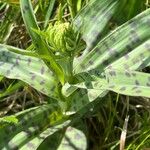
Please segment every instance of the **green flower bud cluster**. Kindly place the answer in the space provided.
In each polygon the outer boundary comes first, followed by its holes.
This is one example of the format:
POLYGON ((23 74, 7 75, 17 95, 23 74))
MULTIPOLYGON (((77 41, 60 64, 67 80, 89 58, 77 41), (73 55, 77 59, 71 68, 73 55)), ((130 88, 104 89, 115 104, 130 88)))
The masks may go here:
POLYGON ((66 53, 74 51, 76 47, 76 35, 73 30, 69 22, 61 23, 63 22, 56 22, 54 25, 50 24, 47 30, 48 34, 48 38, 47 41, 51 48, 54 52, 66 53))

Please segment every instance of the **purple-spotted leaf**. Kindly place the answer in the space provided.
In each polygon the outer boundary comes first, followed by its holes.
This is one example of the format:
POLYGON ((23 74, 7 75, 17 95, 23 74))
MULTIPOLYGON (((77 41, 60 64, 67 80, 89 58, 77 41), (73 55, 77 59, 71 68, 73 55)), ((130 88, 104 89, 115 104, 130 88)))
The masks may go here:
MULTIPOLYGON (((26 149, 34 150, 38 148, 42 143, 43 142, 47 139, 45 138, 50 138, 50 136, 56 136, 54 135, 55 133, 56 132, 66 127, 70 122, 71 121, 67 121, 59 125, 53 126, 50 127, 45 130, 38 135, 34 137, 28 142, 21 147, 20 150, 28 150, 26 149)), ((18 136, 14 139, 14 143, 17 143, 19 141, 20 137, 18 136)), ((34 128, 30 130, 35 130, 34 128)), ((47 145, 47 147, 49 146, 51 145, 47 145)), ((56 139, 54 140, 57 140, 57 136, 56 139)), ((61 134, 60 136, 62 136, 61 134)))
MULTIPOLYGON (((144 60, 143 58, 139 60, 139 56, 137 56, 133 56, 132 60, 137 59, 138 59, 138 62, 147 60, 150 56, 150 53, 146 45, 142 44, 148 42, 148 40, 150 36, 150 31, 149 33, 150 27, 149 25, 150 21, 150 9, 148 9, 137 16, 131 20, 127 22, 121 26, 117 28, 111 33, 109 34, 104 38, 96 45, 94 49, 91 50, 88 54, 83 57, 81 61, 76 62, 74 65, 75 66, 74 70, 75 74, 77 74, 83 72, 95 72, 93 73, 99 72, 100 75, 104 70, 104 69, 123 56, 126 57, 129 55, 127 54, 132 52, 130 51, 134 51, 136 54, 136 50, 141 52, 138 52, 139 55, 143 52, 144 60)), ((123 66, 122 69, 126 69, 126 66, 123 66)), ((134 65, 134 62, 132 62, 132 65, 134 65)), ((134 69, 139 69, 135 67, 134 67, 134 69)), ((139 67, 138 64, 137 67, 139 67)))
POLYGON ((0 149, 28 149, 29 147, 32 149, 36 147, 37 148, 44 139, 48 136, 52 134, 61 128, 69 124, 68 120, 66 123, 65 121, 62 117, 62 114, 60 109, 58 106, 58 105, 51 104, 49 105, 45 105, 29 109, 16 114, 15 113, 15 117, 19 120, 18 121, 16 124, 12 124, 10 125, 6 124, 3 128, 0 128, 0 149), (64 123, 61 124, 55 127, 52 126, 56 123, 62 122, 63 119, 64 123))
POLYGON ((99 97, 103 97, 106 93, 107 91, 104 89, 94 89, 82 88, 78 85, 71 85, 71 89, 72 87, 74 88, 75 86, 76 90, 71 94, 70 92, 71 95, 67 97, 68 101, 67 99, 68 107, 67 112, 72 113, 70 114, 75 113, 80 110, 93 101, 97 98, 99 97))
POLYGON ((58 150, 86 150, 87 148, 87 143, 86 138, 84 134, 84 133, 79 130, 72 127, 68 127, 60 145, 58 148, 58 150))
POLYGON ((111 70, 107 69, 105 72, 107 81, 107 84, 103 85, 103 87, 102 88, 113 91, 117 93, 118 93, 131 96, 138 96, 149 97, 150 99, 150 74, 146 73, 145 73, 134 71, 111 70))
MULTIPOLYGON (((137 96, 150 97, 150 74, 146 73, 139 72, 135 71, 124 70, 106 69, 105 73, 106 79, 101 80, 84 82, 77 84, 68 86, 69 88, 80 88, 80 90, 78 89, 79 92, 82 88, 82 90, 88 90, 92 89, 94 90, 98 90, 99 93, 101 97, 105 95, 106 94, 108 90, 114 91, 114 92, 126 95, 133 96, 137 96), (101 89, 101 93, 100 91, 101 89)), ((80 93, 80 97, 84 97, 81 95, 80 93)), ((76 104, 78 100, 77 98, 76 102, 76 104)))
POLYGON ((100 39, 103 33, 106 26, 109 22, 109 21, 113 15, 119 3, 119 2, 112 0, 92 0, 94 1, 90 1, 87 5, 76 17, 73 22, 77 30, 81 32, 82 33, 82 37, 85 41, 87 45, 87 49, 86 50, 84 53, 86 52, 86 53, 97 43, 98 39, 100 39))
POLYGON ((8 78, 13 79, 18 79, 23 81, 27 83, 34 88, 39 91, 46 95, 56 99, 58 98, 58 91, 57 87, 58 81, 54 75, 41 59, 40 59, 33 57, 22 55, 9 51, 7 47, 1 45, 0 48, 0 75, 2 75, 8 78))
POLYGON ((127 70, 138 70, 136 69, 140 70, 148 66, 150 66, 150 40, 148 40, 130 52, 125 55, 119 59, 117 60, 105 69, 110 68, 122 69, 123 68, 127 70))

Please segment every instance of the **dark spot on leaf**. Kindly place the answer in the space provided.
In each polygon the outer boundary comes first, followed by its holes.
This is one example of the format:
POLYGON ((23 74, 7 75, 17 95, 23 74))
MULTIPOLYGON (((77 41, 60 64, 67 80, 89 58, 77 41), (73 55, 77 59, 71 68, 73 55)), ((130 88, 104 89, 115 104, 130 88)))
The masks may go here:
POLYGON ((16 65, 19 65, 20 57, 19 55, 16 59, 16 65))
POLYGON ((104 66, 108 66, 109 65, 109 61, 108 60, 104 60, 103 63, 104 66))
POLYGON ((129 70, 130 66, 129 68, 129 65, 125 64, 123 65, 126 70, 129 70))
POLYGON ((25 10, 23 8, 23 14, 25 14, 25 10))
POLYGON ((131 28, 135 30, 136 29, 138 24, 134 21, 135 22, 133 22, 130 24, 129 24, 131 28))
POLYGON ((144 59, 145 57, 143 53, 141 53, 140 56, 141 59, 144 59))
POLYGON ((137 94, 139 94, 143 91, 140 90, 135 91, 137 94))
POLYGON ((28 122, 27 118, 24 118, 21 122, 22 126, 26 126, 28 123, 28 122))
POLYGON ((34 80, 36 77, 35 73, 33 76, 32 74, 31 80, 34 80))
POLYGON ((92 30, 91 34, 96 37, 97 35, 98 37, 99 32, 96 30, 92 30))
POLYGON ((130 73, 126 71, 125 74, 127 77, 131 77, 130 73))
POLYGON ((136 74, 136 73, 132 73, 132 74, 135 78, 136 74))
POLYGON ((101 74, 99 70, 95 70, 95 74, 98 76, 102 75, 101 74))
POLYGON ((86 66, 82 64, 80 65, 83 70, 87 67, 86 66))
POLYGON ((2 54, 2 56, 6 56, 5 51, 3 51, 2 54))
POLYGON ((98 54, 98 53, 101 54, 101 51, 99 47, 97 47, 93 50, 98 54))
POLYGON ((29 142, 26 144, 29 149, 36 149, 36 147, 33 143, 29 142))
POLYGON ((115 88, 115 85, 110 85, 108 88, 112 89, 115 88))
POLYGON ((128 45, 126 46, 127 52, 130 52, 132 49, 131 45, 128 45))
POLYGON ((9 71, 11 70, 7 70, 6 75, 9 76, 11 72, 9 71))
POLYGON ((135 84, 137 85, 141 85, 140 84, 138 80, 135 80, 135 84))
POLYGON ((150 87, 150 83, 145 84, 149 87, 150 87))
POLYGON ((135 44, 141 41, 138 35, 135 30, 131 30, 131 33, 132 37, 130 39, 133 45, 134 44, 135 44))
POLYGON ((94 85, 94 87, 97 87, 98 83, 99 82, 95 82, 94 85))
POLYGON ((28 60, 28 65, 29 67, 32 61, 31 58, 28 58, 27 62, 28 60))
POLYGON ((4 62, 0 62, 0 66, 3 66, 5 63, 4 62))
POLYGON ((89 88, 93 88, 93 86, 91 82, 85 82, 85 86, 89 88))
POLYGON ((128 54, 127 54, 124 56, 127 61, 129 58, 130 58, 128 54))
POLYGON ((37 43, 35 43, 35 45, 38 49, 39 48, 39 44, 37 43))
POLYGON ((114 70, 110 70, 112 71, 109 71, 109 74, 112 76, 116 76, 116 72, 114 70))
POLYGON ((148 43, 147 44, 146 42, 145 47, 149 52, 150 50, 150 44, 148 43))
POLYGON ((105 49, 109 49, 108 43, 105 41, 104 40, 103 45, 107 48, 105 49))
POLYGON ((11 149, 14 150, 19 150, 19 148, 15 143, 11 142, 11 149))
POLYGON ((113 35, 110 37, 112 42, 115 43, 116 41, 115 35, 114 37, 113 35))
POLYGON ((40 86, 41 85, 45 84, 45 80, 43 80, 40 82, 40 86))
POLYGON ((121 89, 120 87, 120 91, 125 91, 126 89, 126 87, 122 87, 121 89))
POLYGON ((136 86, 131 89, 134 90, 138 89, 138 87, 136 86))
POLYGON ((11 69, 12 71, 16 66, 16 64, 12 64, 11 69))
POLYGON ((90 60, 89 63, 91 65, 93 65, 94 64, 92 60, 90 60))
POLYGON ((41 70, 41 74, 44 74, 45 70, 46 69, 42 66, 41 70))
POLYGON ((26 5, 24 6, 25 10, 28 10, 29 8, 30 7, 26 5))

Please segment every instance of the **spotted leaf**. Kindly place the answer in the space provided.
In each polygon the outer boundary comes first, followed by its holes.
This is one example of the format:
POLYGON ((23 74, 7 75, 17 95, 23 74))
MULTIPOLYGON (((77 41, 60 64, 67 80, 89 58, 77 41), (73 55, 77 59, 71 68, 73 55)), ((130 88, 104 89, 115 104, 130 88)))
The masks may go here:
POLYGON ((68 127, 60 145, 58 148, 58 150, 86 150, 87 146, 86 138, 84 134, 79 130, 72 127, 68 127))
POLYGON ((34 88, 46 95, 54 98, 58 98, 58 91, 57 87, 58 81, 54 75, 50 70, 44 63, 42 60, 37 58, 28 56, 22 55, 9 51, 7 47, 1 45, 0 48, 0 75, 2 75, 8 78, 13 79, 18 79, 23 81, 27 83, 34 88))
POLYGON ((15 116, 18 120, 18 123, 10 125, 7 125, 2 128, 0 128, 0 139, 1 143, 0 145, 0 149, 27 149, 30 147, 31 149, 36 148, 37 148, 44 139, 48 136, 52 134, 58 130, 58 129, 63 128, 63 126, 68 124, 70 122, 64 122, 64 124, 56 126, 57 127, 52 127, 56 122, 61 120, 62 119, 62 115, 60 109, 57 105, 51 105, 45 105, 29 109, 19 113, 15 114, 15 116))
POLYGON ((105 71, 107 80, 108 83, 103 86, 102 88, 104 88, 121 94, 133 96, 140 96, 149 97, 150 99, 150 74, 146 73, 143 73, 135 71, 131 71, 113 70, 107 70, 105 71))
POLYGON ((73 22, 77 30, 81 32, 82 33, 82 37, 85 41, 87 45, 87 47, 86 51, 83 51, 87 53, 97 42, 99 38, 100 39, 101 38, 106 26, 111 18, 117 7, 119 2, 112 0, 92 0, 94 1, 90 1, 87 6, 83 9, 82 10, 76 17, 73 22))
MULTIPOLYGON (((112 32, 109 34, 98 43, 93 50, 92 50, 86 55, 81 60, 74 64, 75 68, 74 69, 75 74, 77 74, 83 72, 90 72, 94 73, 99 72, 100 75, 103 72, 105 68, 109 66, 120 58, 122 57, 126 57, 127 58, 130 53, 136 53, 138 50, 138 54, 134 56, 131 54, 132 56, 132 60, 137 61, 136 66, 132 67, 134 68, 139 67, 140 63, 140 61, 144 61, 148 59, 149 59, 150 55, 149 49, 147 45, 149 43, 150 31, 149 33, 150 27, 149 28, 150 18, 150 9, 148 9, 137 16, 131 20, 130 20, 121 26, 117 28, 112 32), (139 57, 143 57, 141 58, 139 60, 139 57), (140 54, 143 53, 143 56, 140 54)), ((123 69, 126 69, 127 66, 123 66, 122 70, 123 69)), ((134 65, 133 61, 131 65, 134 65)), ((128 63, 131 63, 131 59, 130 62, 128 63)))

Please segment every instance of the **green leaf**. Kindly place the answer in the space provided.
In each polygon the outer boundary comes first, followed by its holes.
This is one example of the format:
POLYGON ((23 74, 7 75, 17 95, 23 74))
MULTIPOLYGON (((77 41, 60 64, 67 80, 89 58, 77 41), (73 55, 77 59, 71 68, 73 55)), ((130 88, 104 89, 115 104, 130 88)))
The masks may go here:
POLYGON ((59 150, 86 150, 87 148, 87 144, 85 135, 79 130, 72 127, 68 127, 65 134, 63 139, 58 149, 59 150))
POLYGON ((27 30, 29 33, 32 39, 32 41, 36 48, 36 52, 40 55, 45 55, 49 56, 49 57, 51 61, 49 64, 48 62, 44 60, 44 61, 49 68, 57 74, 57 76, 62 84, 64 83, 64 75, 62 69, 58 63, 56 62, 55 57, 55 56, 49 48, 48 46, 41 37, 40 35, 33 31, 33 29, 38 30, 39 30, 39 29, 33 10, 32 5, 30 0, 20 0, 20 2, 21 10, 24 22, 26 26, 27 30))
POLYGON ((115 68, 121 70, 119 69, 134 70, 138 70, 136 69, 140 70, 143 69, 148 66, 150 65, 150 40, 146 40, 148 41, 144 42, 140 45, 134 49, 130 52, 125 55, 119 59, 117 60, 105 69, 110 68, 115 68))
POLYGON ((121 24, 132 18, 143 11, 144 9, 145 11, 145 2, 147 1, 143 0, 138 1, 136 0, 129 1, 127 0, 120 0, 121 2, 119 6, 118 7, 117 12, 119 12, 114 14, 113 18, 115 22, 115 23, 119 24, 117 23, 121 24))
MULTIPOLYGON (((150 36, 149 28, 150 16, 150 8, 142 13, 131 20, 127 22, 113 31, 113 32, 108 35, 98 43, 96 47, 80 60, 78 63, 74 64, 75 68, 74 69, 75 74, 77 74, 83 72, 87 72, 92 71, 89 73, 97 74, 101 74, 107 66, 111 65, 111 64, 119 59, 129 53, 136 48, 139 50, 137 47, 148 40, 150 36)), ((148 51, 146 52, 145 50, 144 54, 145 58, 143 59, 149 59, 149 53, 148 51)), ((142 49, 137 53, 141 53, 146 49, 144 46, 139 48, 142 49)), ((121 69, 126 69, 126 65, 125 67, 121 69)))
POLYGON ((87 105, 99 97, 103 97, 106 93, 106 90, 104 89, 100 89, 96 90, 98 89, 79 88, 77 84, 77 86, 75 85, 76 86, 72 85, 74 86, 71 85, 71 89, 73 87, 77 88, 75 92, 74 92, 70 95, 69 96, 68 98, 67 96, 67 101, 68 107, 67 112, 72 113, 70 114, 75 113, 86 106, 87 105))
POLYGON ((74 20, 73 24, 75 25, 76 29, 82 33, 82 37, 85 41, 87 45, 87 48, 85 52, 87 53, 90 49, 92 49, 100 38, 101 38, 106 26, 111 18, 117 7, 119 2, 116 0, 92 0, 94 1, 90 1, 85 8, 80 11, 74 20))
MULTIPOLYGON (((136 72, 138 71, 122 70, 110 69, 106 69, 105 73, 106 79, 94 81, 90 81, 84 82, 78 84, 72 85, 70 85, 70 88, 81 88, 83 90, 90 90, 88 89, 98 90, 99 94, 102 96, 106 95, 107 91, 110 90, 115 92, 121 94, 132 96, 139 96, 150 97, 150 92, 149 94, 150 88, 150 74, 146 73, 136 72), (100 91, 101 89, 101 93, 100 91)), ((80 98, 84 96, 80 94, 80 98)), ((76 100, 76 104, 79 98, 79 97, 76 100)), ((77 90, 80 91, 79 89, 77 90)))
POLYGON ((47 147, 51 146, 51 150, 57 150, 57 148, 58 148, 65 133, 66 127, 65 128, 57 129, 59 130, 46 138, 44 140, 39 146, 37 150, 40 150, 47 149, 47 147))
POLYGON ((0 129, 0 139, 1 143, 0 145, 0 149, 16 149, 14 148, 22 149, 26 148, 30 145, 32 145, 36 147, 38 147, 41 142, 48 136, 52 134, 56 131, 61 128, 64 128, 62 127, 70 122, 65 122, 66 119, 62 118, 62 114, 58 105, 50 104, 52 105, 45 105, 29 109, 22 112, 16 114, 15 117, 19 120, 17 124, 7 125, 0 129), (63 123, 64 121, 64 124, 59 126, 60 123, 63 123), (58 124, 58 126, 54 127, 53 126, 58 124))
POLYGON ((14 53, 14 52, 9 51, 7 47, 1 45, 0 48, 0 75, 2 75, 8 78, 13 79, 18 79, 23 81, 27 83, 34 88, 46 95, 56 99, 58 98, 59 94, 57 85, 59 81, 57 79, 47 66, 46 66, 42 60, 34 57, 26 56, 14 53))
POLYGON ((12 115, 10 116, 6 116, 2 118, 0 118, 0 124, 3 123, 12 123, 17 124, 18 123, 18 119, 14 116, 12 115))
POLYGON ((146 73, 143 73, 135 71, 131 71, 113 70, 114 69, 110 70, 108 68, 105 72, 107 80, 107 84, 103 85, 103 87, 102 88, 113 91, 117 93, 118 93, 131 96, 138 96, 149 97, 150 99, 150 74, 146 73))
MULTIPOLYGON (((37 136, 30 140, 30 141, 20 148, 20 150, 25 150, 29 149, 31 150, 40 149, 38 148, 42 143, 43 142, 48 138, 55 136, 55 133, 60 130, 66 127, 69 123, 69 121, 67 121, 63 123, 62 124, 51 127, 48 128, 41 133, 37 136)), ((49 145, 48 143, 47 147, 52 146, 53 148, 54 143, 50 143, 53 145, 49 145)), ((60 140, 59 139, 55 139, 55 140, 56 144, 57 142, 56 140, 60 140)), ((18 139, 16 137, 16 141, 19 140, 19 136, 18 139)), ((60 134, 62 133, 58 133, 60 134)), ((61 136, 63 135, 59 135, 61 136)), ((59 138, 58 136, 57 138, 59 138)))

